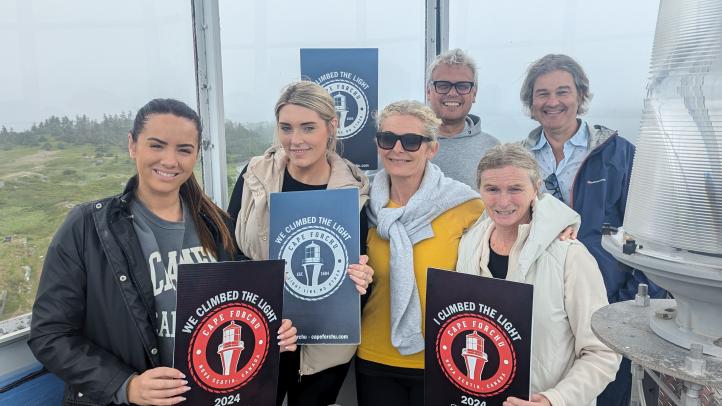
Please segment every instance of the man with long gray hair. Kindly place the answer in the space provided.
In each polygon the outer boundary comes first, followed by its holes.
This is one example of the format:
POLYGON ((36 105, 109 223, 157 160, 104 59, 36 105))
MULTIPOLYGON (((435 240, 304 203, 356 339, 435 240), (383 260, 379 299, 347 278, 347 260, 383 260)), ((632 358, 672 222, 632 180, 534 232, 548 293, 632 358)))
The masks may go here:
MULTIPOLYGON (((663 298, 665 291, 648 281, 645 275, 619 262, 601 246, 602 225, 606 223, 616 228, 623 224, 625 209, 635 147, 615 131, 600 125, 591 125, 577 117, 586 112, 591 96, 588 79, 581 66, 569 56, 560 54, 548 54, 530 66, 520 92, 521 101, 532 118, 541 124, 521 143, 534 154, 543 176, 542 188, 571 207, 581 215, 581 227, 577 236, 595 258, 602 274, 610 303, 633 299, 639 283, 648 283, 650 296, 663 298)), ((624 359, 617 374, 617 379, 608 386, 598 399, 598 405, 628 405, 631 385, 630 361, 624 359)))
POLYGON ((473 59, 460 49, 453 49, 437 56, 427 69, 427 81, 426 91, 428 104, 442 122, 439 131, 439 151, 433 161, 449 177, 467 184, 473 189, 477 191, 475 172, 478 161, 490 147, 499 144, 498 139, 482 131, 480 117, 468 113, 476 99, 478 83, 477 67, 473 59))

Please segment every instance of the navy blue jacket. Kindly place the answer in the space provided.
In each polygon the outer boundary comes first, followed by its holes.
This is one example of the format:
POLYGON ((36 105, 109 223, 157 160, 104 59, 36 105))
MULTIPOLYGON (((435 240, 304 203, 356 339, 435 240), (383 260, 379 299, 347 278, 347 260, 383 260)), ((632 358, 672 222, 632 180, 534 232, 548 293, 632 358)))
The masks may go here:
MULTIPOLYGON (((589 129, 589 154, 580 167, 574 179, 571 197, 571 207, 580 214, 582 220, 578 238, 595 258, 601 270, 610 303, 634 299, 639 282, 649 284, 649 293, 652 298, 664 297, 665 291, 649 281, 643 273, 619 262, 601 246, 602 226, 605 222, 615 227, 621 227, 623 223, 634 154, 635 147, 615 131, 600 125, 595 125, 589 129)), ((539 127, 530 133, 528 138, 521 143, 530 150, 538 141, 543 128, 539 127)))

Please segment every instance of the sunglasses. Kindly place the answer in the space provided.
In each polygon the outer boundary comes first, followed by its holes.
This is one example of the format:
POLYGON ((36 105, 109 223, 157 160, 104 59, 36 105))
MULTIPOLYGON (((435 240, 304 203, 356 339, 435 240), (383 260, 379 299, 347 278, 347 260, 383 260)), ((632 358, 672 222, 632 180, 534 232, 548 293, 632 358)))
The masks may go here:
POLYGON ((450 81, 438 81, 433 81, 432 83, 435 91, 440 94, 448 94, 454 87, 459 95, 465 95, 470 93, 474 86, 474 82, 469 81, 451 82, 450 81))
POLYGON ((385 131, 387 132, 377 132, 376 137, 377 144, 381 149, 388 150, 393 149, 397 141, 400 141, 403 149, 409 152, 414 152, 419 150, 423 142, 429 142, 433 140, 432 138, 424 135, 414 134, 410 133, 408 134, 398 135, 392 132, 385 131))
POLYGON ((546 189, 556 198, 563 201, 563 197, 562 194, 557 177, 555 173, 551 173, 544 181, 546 189))

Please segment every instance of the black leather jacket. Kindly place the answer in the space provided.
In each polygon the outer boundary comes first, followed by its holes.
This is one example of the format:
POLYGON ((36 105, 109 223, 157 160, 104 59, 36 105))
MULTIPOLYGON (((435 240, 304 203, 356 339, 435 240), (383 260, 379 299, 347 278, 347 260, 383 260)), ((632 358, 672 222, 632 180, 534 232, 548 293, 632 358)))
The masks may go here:
MULTIPOLYGON (((85 405, 108 404, 117 390, 131 374, 160 366, 160 360, 156 333, 157 321, 149 271, 133 226, 129 203, 133 199, 136 182, 135 176, 129 182, 123 194, 74 207, 56 233, 48 249, 33 309, 29 346, 36 357, 48 370, 61 378, 66 384, 64 399, 65 405, 85 405)), ((207 220, 213 233, 220 261, 233 259, 223 250, 217 228, 207 220)))

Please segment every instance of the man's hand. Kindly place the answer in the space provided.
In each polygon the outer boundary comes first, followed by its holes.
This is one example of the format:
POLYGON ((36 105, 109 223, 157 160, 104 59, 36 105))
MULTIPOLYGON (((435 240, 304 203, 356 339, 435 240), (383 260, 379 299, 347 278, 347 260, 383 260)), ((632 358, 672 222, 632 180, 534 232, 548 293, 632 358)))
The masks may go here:
POLYGON ((568 239, 575 240, 577 239, 577 230, 570 226, 568 226, 560 233, 559 238, 560 242, 568 239))

